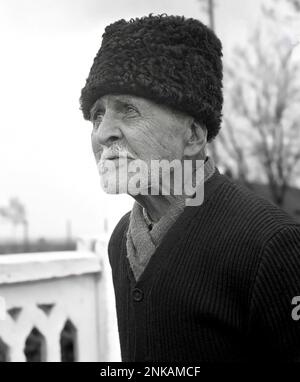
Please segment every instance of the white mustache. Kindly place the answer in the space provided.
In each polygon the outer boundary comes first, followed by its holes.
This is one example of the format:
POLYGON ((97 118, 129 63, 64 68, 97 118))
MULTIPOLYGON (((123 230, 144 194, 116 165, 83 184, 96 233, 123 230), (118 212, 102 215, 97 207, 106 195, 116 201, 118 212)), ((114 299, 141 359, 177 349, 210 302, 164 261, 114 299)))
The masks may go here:
POLYGON ((135 159, 133 155, 130 154, 127 150, 122 148, 123 149, 111 149, 111 148, 106 151, 103 151, 102 155, 101 156, 101 161, 108 160, 114 158, 124 158, 135 159))

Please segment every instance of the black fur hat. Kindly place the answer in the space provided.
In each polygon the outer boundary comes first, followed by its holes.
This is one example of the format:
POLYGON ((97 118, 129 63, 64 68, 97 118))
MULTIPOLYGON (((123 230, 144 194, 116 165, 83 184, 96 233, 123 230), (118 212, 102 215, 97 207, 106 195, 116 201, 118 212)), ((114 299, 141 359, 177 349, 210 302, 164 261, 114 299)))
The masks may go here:
POLYGON ((222 43, 211 30, 198 20, 177 16, 157 15, 150 15, 146 17, 132 19, 128 22, 123 19, 107 26, 103 35, 102 45, 95 58, 85 85, 81 92, 80 104, 85 119, 90 119, 90 110, 96 100, 106 94, 129 94, 143 97, 168 106, 191 115, 206 126, 208 131, 208 141, 212 140, 217 134, 220 128, 223 99, 222 88, 222 43))

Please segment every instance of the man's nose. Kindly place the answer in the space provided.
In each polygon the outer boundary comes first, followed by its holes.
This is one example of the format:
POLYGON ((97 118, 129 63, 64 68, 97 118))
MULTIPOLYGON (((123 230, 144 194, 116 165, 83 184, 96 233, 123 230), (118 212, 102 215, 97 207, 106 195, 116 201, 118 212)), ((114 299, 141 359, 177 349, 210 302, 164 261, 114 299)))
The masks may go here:
POLYGON ((92 134, 93 142, 99 147, 100 145, 109 147, 116 141, 120 140, 122 137, 122 132, 120 126, 120 121, 109 114, 105 114, 103 117, 102 121, 97 130, 92 132, 94 133, 92 134))

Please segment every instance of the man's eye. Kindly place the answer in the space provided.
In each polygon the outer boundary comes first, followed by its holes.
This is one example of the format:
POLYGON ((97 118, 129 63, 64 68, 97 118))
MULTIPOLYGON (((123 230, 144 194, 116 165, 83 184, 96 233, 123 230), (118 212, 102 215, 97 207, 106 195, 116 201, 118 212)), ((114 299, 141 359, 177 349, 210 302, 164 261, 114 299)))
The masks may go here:
POLYGON ((137 113, 137 109, 133 106, 129 104, 125 106, 125 108, 126 112, 131 113, 137 113))
POLYGON ((93 117, 93 126, 94 128, 98 128, 102 121, 103 117, 103 112, 98 111, 93 117))

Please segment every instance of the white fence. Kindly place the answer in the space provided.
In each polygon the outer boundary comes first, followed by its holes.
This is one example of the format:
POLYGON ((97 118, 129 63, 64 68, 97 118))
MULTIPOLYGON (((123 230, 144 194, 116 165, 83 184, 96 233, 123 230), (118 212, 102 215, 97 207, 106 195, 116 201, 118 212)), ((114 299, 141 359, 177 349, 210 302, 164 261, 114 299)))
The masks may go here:
POLYGON ((115 304, 110 271, 107 255, 107 237, 97 240, 87 239, 79 241, 77 251, 51 252, 24 254, 0 255, 0 361, 120 361, 120 356, 115 309, 115 304))

